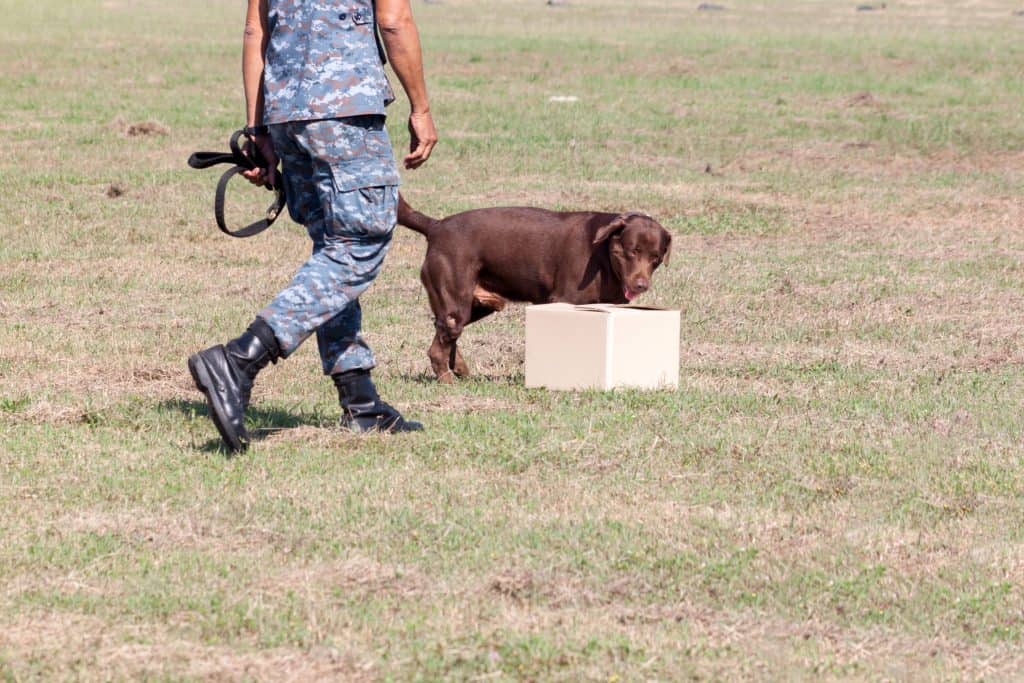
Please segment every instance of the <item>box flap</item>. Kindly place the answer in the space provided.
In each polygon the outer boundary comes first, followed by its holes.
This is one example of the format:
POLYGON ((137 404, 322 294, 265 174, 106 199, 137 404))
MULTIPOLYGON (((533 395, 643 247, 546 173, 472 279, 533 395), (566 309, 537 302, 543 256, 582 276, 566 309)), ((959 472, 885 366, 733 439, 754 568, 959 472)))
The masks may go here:
POLYGON ((595 304, 587 304, 574 306, 575 310, 609 313, 619 310, 636 310, 641 311, 645 310, 654 311, 675 311, 679 309, 673 309, 650 305, 630 304, 616 304, 599 303, 595 304))
POLYGON ((616 304, 614 308, 623 309, 643 310, 662 311, 675 311, 680 310, 675 308, 668 308, 659 306, 629 303, 627 304, 616 304))
POLYGON ((560 302, 545 304, 536 304, 528 307, 532 309, 559 310, 568 310, 585 312, 610 313, 618 310, 635 311, 640 311, 675 312, 680 310, 675 308, 669 308, 651 305, 633 304, 621 304, 599 303, 576 305, 560 302))

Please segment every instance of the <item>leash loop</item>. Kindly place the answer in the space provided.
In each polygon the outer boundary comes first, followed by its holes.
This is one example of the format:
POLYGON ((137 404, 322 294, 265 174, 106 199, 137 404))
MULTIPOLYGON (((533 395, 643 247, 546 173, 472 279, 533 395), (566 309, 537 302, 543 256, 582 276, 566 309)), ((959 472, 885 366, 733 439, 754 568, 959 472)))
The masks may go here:
POLYGON ((239 143, 244 134, 244 130, 237 130, 231 136, 229 142, 230 152, 195 152, 188 158, 188 165, 195 169, 204 169, 221 164, 229 164, 233 166, 221 175, 216 188, 214 202, 214 214, 217 225, 220 230, 231 237, 242 238, 250 237, 264 231, 277 219, 286 203, 286 197, 283 185, 279 181, 276 186, 268 183, 264 186, 275 193, 275 199, 268 207, 263 218, 237 230, 228 229, 225 217, 226 190, 230 180, 236 175, 255 168, 267 168, 267 163, 256 147, 252 146, 253 158, 245 153, 239 143))

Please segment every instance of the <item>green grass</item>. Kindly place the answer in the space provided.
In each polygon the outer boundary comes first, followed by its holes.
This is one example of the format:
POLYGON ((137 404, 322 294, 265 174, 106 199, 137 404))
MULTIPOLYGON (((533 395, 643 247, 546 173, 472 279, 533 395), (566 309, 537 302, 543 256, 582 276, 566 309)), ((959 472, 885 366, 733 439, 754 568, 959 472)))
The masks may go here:
MULTIPOLYGON (((259 376, 249 423, 262 436, 245 455, 227 458, 184 368, 188 354, 238 333, 309 253, 303 230, 285 220, 254 240, 229 240, 214 229, 210 207, 216 175, 186 168, 190 151, 221 148, 242 119, 239 62, 243 8, 225 4, 43 0, 30 4, 0 1, 0 127, 5 144, 0 179, 0 510, 0 680, 83 679, 635 680, 869 678, 1013 678, 1020 671, 1024 600, 1018 579, 1024 556, 1020 336, 1024 122, 1020 112, 1023 21, 1005 3, 896 4, 868 14, 842 4, 738 2, 715 14, 677 3, 581 1, 562 7, 507 2, 416 4, 441 143, 425 169, 402 176, 405 197, 430 216, 497 204, 649 211, 675 234, 673 255, 644 301, 683 309, 679 391, 551 393, 523 388, 523 309, 518 306, 468 329, 461 346, 476 375, 449 387, 432 381, 425 353, 433 328, 418 276, 424 241, 400 228, 382 276, 364 298, 364 327, 381 364, 374 375, 385 398, 428 427, 424 434, 360 438, 336 430, 338 406, 311 344, 259 376), (162 125, 166 132, 129 137, 130 124, 162 125)), ((397 147, 407 144, 401 100, 388 121, 397 147)), ((267 200, 251 194, 241 212, 267 200)))

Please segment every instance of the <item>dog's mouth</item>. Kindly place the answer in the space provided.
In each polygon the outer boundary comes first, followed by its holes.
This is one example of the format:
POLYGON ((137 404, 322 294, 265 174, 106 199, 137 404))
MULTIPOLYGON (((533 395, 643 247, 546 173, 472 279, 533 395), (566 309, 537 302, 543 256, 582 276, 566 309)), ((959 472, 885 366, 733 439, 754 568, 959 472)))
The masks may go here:
POLYGON ((641 293, 631 290, 628 286, 624 286, 623 291, 625 297, 628 303, 636 298, 641 293))

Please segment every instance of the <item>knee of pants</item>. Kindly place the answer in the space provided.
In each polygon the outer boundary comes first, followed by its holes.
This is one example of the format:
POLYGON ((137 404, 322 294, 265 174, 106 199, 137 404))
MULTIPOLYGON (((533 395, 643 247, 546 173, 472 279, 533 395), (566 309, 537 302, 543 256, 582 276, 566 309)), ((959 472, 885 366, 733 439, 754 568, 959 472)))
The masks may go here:
POLYGON ((355 336, 361 329, 361 307, 357 297, 342 310, 323 324, 316 332, 328 338, 335 337, 346 337, 355 336))

